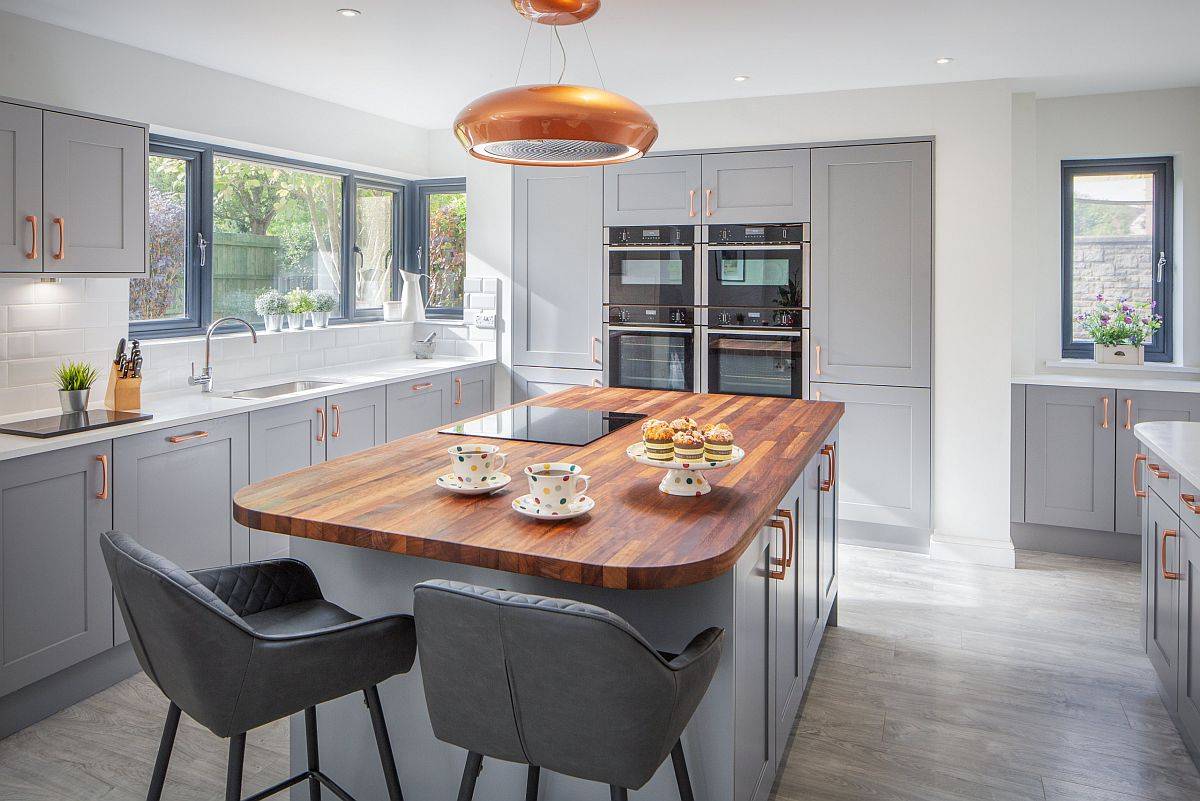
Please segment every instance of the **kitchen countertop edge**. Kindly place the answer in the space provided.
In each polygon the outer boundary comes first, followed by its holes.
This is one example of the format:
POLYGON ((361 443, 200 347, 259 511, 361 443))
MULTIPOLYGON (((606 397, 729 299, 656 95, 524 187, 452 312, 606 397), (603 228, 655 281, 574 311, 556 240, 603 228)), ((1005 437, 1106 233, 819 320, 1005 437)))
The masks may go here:
POLYGON ((1176 470, 1183 479, 1200 488, 1200 423, 1176 421, 1156 421, 1136 424, 1133 431, 1138 440, 1144 444, 1176 470))

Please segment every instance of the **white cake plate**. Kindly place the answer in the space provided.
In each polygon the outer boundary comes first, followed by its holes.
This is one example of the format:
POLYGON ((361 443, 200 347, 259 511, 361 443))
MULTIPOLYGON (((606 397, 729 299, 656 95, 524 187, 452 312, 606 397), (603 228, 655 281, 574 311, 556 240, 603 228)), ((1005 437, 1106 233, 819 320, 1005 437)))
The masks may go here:
POLYGON ((733 446, 730 458, 724 461, 712 461, 707 459, 682 461, 678 460, 665 461, 653 459, 646 455, 643 441, 627 447, 626 453, 627 457, 640 464, 663 469, 667 471, 659 486, 659 490, 665 494, 683 496, 697 496, 709 493, 712 489, 711 485, 704 477, 703 472, 733 466, 740 462, 746 454, 740 447, 733 446))

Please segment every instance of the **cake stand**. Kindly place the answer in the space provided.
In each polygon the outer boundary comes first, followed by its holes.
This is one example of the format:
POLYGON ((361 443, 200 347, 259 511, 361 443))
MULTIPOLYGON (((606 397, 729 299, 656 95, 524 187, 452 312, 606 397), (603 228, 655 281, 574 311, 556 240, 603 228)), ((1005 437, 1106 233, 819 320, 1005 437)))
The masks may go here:
POLYGON ((740 462, 744 457, 744 450, 734 445, 730 458, 724 461, 700 460, 679 460, 663 461, 650 458, 645 453, 644 442, 638 442, 628 447, 626 451, 627 457, 640 464, 667 470, 666 474, 659 485, 659 490, 665 494, 683 496, 698 496, 710 493, 712 486, 704 477, 703 472, 733 466, 740 462))

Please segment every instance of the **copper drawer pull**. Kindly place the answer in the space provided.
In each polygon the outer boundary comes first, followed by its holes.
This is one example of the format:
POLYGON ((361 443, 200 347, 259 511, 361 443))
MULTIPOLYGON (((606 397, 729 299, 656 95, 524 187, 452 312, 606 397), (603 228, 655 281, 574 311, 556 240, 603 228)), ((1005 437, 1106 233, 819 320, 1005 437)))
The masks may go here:
POLYGON ((696 190, 692 188, 689 192, 689 218, 693 218, 696 217, 694 200, 695 201, 696 190))
POLYGON ((99 492, 95 493, 98 500, 108 500, 109 496, 109 484, 108 455, 99 455, 94 458, 100 463, 101 469, 102 486, 99 492))
POLYGON ((712 217, 714 212, 713 211, 712 199, 713 191, 712 189, 704 189, 705 203, 705 216, 712 217))
POLYGON ((319 418, 320 426, 316 438, 316 442, 324 442, 326 433, 326 422, 325 411, 323 407, 317 407, 316 412, 319 418))
POLYGON ((334 417, 334 426, 332 434, 331 433, 332 438, 339 438, 341 430, 340 428, 341 424, 341 408, 339 404, 333 404, 331 407, 334 417))
POLYGON ((196 431, 188 434, 171 436, 167 438, 167 441, 172 444, 177 444, 191 440, 207 438, 209 436, 209 432, 205 431, 196 431))
POLYGON ((1155 477, 1161 480, 1170 478, 1169 472, 1164 470, 1157 464, 1151 463, 1147 463, 1147 469, 1156 476, 1155 477))
POLYGON ((821 345, 817 344, 814 347, 814 373, 817 377, 822 375, 821 364, 821 345))
POLYGON ((1124 426, 1125 430, 1132 430, 1133 426, 1132 415, 1133 417, 1133 401, 1131 398, 1127 398, 1125 402, 1126 410, 1126 420, 1124 426))
POLYGON ((1200 515, 1200 503, 1197 503, 1196 497, 1192 494, 1180 493, 1180 499, 1189 510, 1196 514, 1200 515))
POLYGON ((56 260, 61 260, 65 258, 65 220, 61 217, 55 217, 52 222, 58 227, 59 241, 58 248, 53 257, 56 260))
POLYGON ((30 215, 25 217, 25 221, 30 223, 32 236, 31 243, 31 249, 25 254, 25 258, 29 260, 35 260, 39 258, 38 247, 38 236, 39 232, 37 216, 30 215))
POLYGON ((1109 399, 1107 395, 1102 398, 1103 414, 1103 419, 1101 425, 1102 429, 1109 429, 1109 399))
POLYGON ((414 391, 422 391, 431 388, 434 384, 431 382, 425 382, 421 383, 412 385, 411 390, 414 391))
POLYGON ((791 567, 793 563, 794 553, 795 531, 795 522, 791 510, 785 509, 777 509, 776 514, 788 522, 790 531, 786 541, 785 556, 785 567, 791 567))
MULTIPOLYGON (((768 577, 777 580, 783 580, 787 572, 786 555, 784 558, 772 557, 770 559, 771 564, 778 566, 778 571, 773 567, 768 569, 768 577)), ((769 520, 766 525, 770 527, 784 532, 786 544, 787 529, 783 522, 778 520, 769 520)))
POLYGON ((592 337, 590 345, 590 355, 593 363, 598 364, 603 364, 602 357, 597 356, 596 346, 601 344, 601 340, 597 337, 592 337))
POLYGON ((455 391, 454 405, 458 406, 462 405, 462 396, 463 382, 461 377, 454 377, 455 391))
POLYGON ((1135 497, 1143 499, 1148 497, 1146 489, 1139 489, 1138 484, 1139 469, 1138 468, 1139 463, 1147 461, 1147 454, 1135 454, 1132 467, 1132 486, 1135 497))
POLYGON ((1178 530, 1167 529, 1163 531, 1161 541, 1161 558, 1160 562, 1162 577, 1167 580, 1179 580, 1181 577, 1181 573, 1167 570, 1166 567, 1167 554, 1166 547, 1166 541, 1168 537, 1178 537, 1178 530))
POLYGON ((834 444, 827 444, 821 449, 821 454, 827 456, 829 460, 829 478, 822 481, 820 485, 820 490, 824 492, 828 492, 832 490, 836 484, 836 449, 834 444))

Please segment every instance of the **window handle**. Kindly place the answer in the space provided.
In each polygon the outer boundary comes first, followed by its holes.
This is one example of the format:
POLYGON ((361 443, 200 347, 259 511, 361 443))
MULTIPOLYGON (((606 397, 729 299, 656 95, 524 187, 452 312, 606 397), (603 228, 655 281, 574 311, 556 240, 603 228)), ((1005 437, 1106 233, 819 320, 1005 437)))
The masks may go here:
POLYGON ((356 243, 352 249, 356 262, 356 266, 360 271, 364 264, 364 254, 361 248, 356 243))
POLYGON ((1165 251, 1160 251, 1159 258, 1157 264, 1157 282, 1162 283, 1164 275, 1165 266, 1166 262, 1165 251))
POLYGON ((202 268, 206 266, 206 252, 208 243, 202 232, 196 232, 197 247, 199 252, 199 261, 198 266, 202 268))

